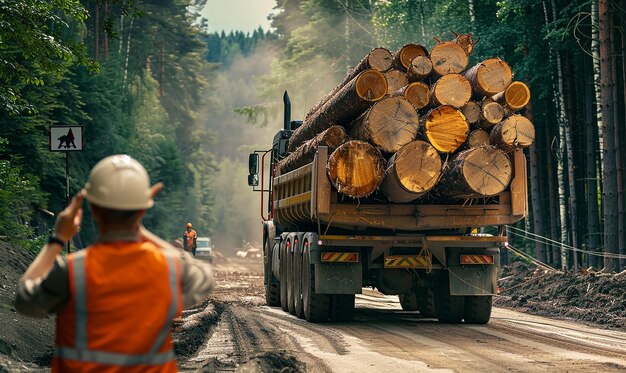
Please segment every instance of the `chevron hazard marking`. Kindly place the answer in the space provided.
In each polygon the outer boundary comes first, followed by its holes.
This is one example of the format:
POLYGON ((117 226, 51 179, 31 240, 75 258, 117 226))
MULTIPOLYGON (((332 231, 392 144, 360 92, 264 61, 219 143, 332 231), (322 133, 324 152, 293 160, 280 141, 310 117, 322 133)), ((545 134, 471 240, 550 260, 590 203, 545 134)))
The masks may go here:
POLYGON ((394 255, 385 257, 384 262, 384 268, 429 268, 430 264, 427 257, 421 256, 406 256, 394 255))
POLYGON ((460 258, 460 263, 466 265, 490 265, 494 264, 494 256, 492 255, 461 255, 460 258))
POLYGON ((321 262, 326 262, 335 263, 333 262, 342 263, 359 263, 359 253, 341 252, 322 252, 321 257, 321 262))

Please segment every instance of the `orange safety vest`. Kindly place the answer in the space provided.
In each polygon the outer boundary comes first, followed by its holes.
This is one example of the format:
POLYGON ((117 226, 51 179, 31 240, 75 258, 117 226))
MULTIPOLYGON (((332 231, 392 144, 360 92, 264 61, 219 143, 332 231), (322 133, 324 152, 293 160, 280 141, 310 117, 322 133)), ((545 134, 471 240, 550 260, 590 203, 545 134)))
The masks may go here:
POLYGON ((190 231, 186 231, 185 229, 184 235, 186 239, 187 243, 187 247, 191 249, 193 246, 194 242, 194 238, 198 237, 197 236, 197 234, 195 230, 191 229, 190 231))
POLYGON ((70 295, 68 305, 58 314, 56 328, 56 347, 52 365, 52 372, 177 372, 170 332, 171 321, 182 313, 182 290, 179 258, 174 254, 169 253, 148 242, 115 242, 97 244, 68 256, 70 295))

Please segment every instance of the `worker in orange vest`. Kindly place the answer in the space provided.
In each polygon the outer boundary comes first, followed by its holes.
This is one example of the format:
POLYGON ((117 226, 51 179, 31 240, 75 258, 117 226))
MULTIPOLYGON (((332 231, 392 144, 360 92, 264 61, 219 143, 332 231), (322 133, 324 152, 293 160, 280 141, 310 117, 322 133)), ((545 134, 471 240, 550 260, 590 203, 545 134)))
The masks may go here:
POLYGON ((166 242, 145 229, 141 223, 147 209, 153 205, 153 198, 162 188, 161 182, 151 188, 148 174, 141 164, 127 155, 118 155, 104 158, 94 167, 84 188, 58 216, 53 234, 19 281, 15 307, 19 313, 35 317, 45 317, 49 314, 57 313, 55 350, 52 366, 52 372, 120 371, 129 372, 177 372, 170 332, 172 319, 182 314, 182 309, 203 301, 215 285, 211 268, 185 252, 178 251, 166 242), (81 223, 83 198, 87 198, 99 232, 96 242, 87 248, 63 257, 59 255, 65 245, 78 231, 81 223))
POLYGON ((184 250, 190 252, 195 256, 197 245, 197 233, 196 231, 192 229, 192 224, 187 222, 186 226, 186 230, 184 232, 183 236, 183 240, 184 250))

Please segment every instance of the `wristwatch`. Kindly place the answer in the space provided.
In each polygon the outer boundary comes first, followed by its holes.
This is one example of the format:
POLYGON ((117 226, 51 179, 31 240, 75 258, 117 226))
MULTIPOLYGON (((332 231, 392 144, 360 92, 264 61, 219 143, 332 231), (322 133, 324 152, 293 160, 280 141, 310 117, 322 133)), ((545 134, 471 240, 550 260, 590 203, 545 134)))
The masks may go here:
POLYGON ((47 243, 50 244, 54 243, 63 246, 65 246, 66 243, 53 234, 48 237, 47 243))

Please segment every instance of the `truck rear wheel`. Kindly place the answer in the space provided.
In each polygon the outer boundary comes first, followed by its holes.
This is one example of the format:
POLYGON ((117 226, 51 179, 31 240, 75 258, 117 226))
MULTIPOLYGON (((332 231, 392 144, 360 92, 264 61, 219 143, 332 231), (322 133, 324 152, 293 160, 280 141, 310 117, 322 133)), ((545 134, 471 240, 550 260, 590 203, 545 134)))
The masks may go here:
POLYGON ((448 273, 446 273, 439 278, 439 281, 436 285, 435 296, 434 298, 436 315, 440 322, 445 323, 459 323, 462 321, 464 313, 465 305, 463 296, 456 296, 450 295, 448 273))
POLYGON ((486 324, 490 319, 492 307, 492 296, 465 296, 465 305, 464 318, 466 323, 471 324, 486 324))
POLYGON ((304 318, 304 313, 302 293, 302 267, 303 269, 302 260, 302 251, 300 246, 294 253, 293 259, 294 261, 294 285, 295 289, 294 294, 295 299, 294 300, 295 312, 296 316, 302 319, 304 318))
POLYGON ((288 275, 287 265, 286 261, 288 249, 287 248, 287 242, 280 244, 280 261, 279 271, 280 277, 280 301, 282 309, 286 312, 288 311, 287 299, 288 275))
POLYGON ((272 272, 272 254, 273 250, 277 250, 280 245, 275 245, 273 249, 270 251, 269 242, 265 240, 264 247, 264 266, 265 288, 265 294, 266 304, 269 306, 280 306, 280 284, 272 272))
POLYGON ((323 322, 328 320, 330 308, 330 296, 326 294, 317 294, 315 291, 315 286, 314 269, 310 262, 309 243, 305 239, 304 244, 302 267, 302 278, 303 304, 305 319, 310 322, 323 322))
POLYGON ((431 318, 436 317, 436 310, 435 305, 434 292, 432 288, 420 287, 417 291, 417 303, 419 311, 421 316, 425 318, 431 318))
POLYGON ((287 311, 291 314, 295 315, 294 296, 294 292, 295 282, 293 258, 294 254, 291 252, 297 250, 297 242, 292 236, 290 241, 291 243, 291 250, 287 250, 286 260, 287 278, 287 283, 286 281, 287 289, 287 311))
POLYGON ((417 311, 418 309, 417 297, 416 293, 412 292, 411 293, 405 294, 399 294, 399 299, 401 306, 404 311, 417 311))
POLYGON ((331 296, 331 304, 330 317, 331 321, 343 322, 350 321, 353 319, 355 304, 355 294, 335 294, 331 296))

